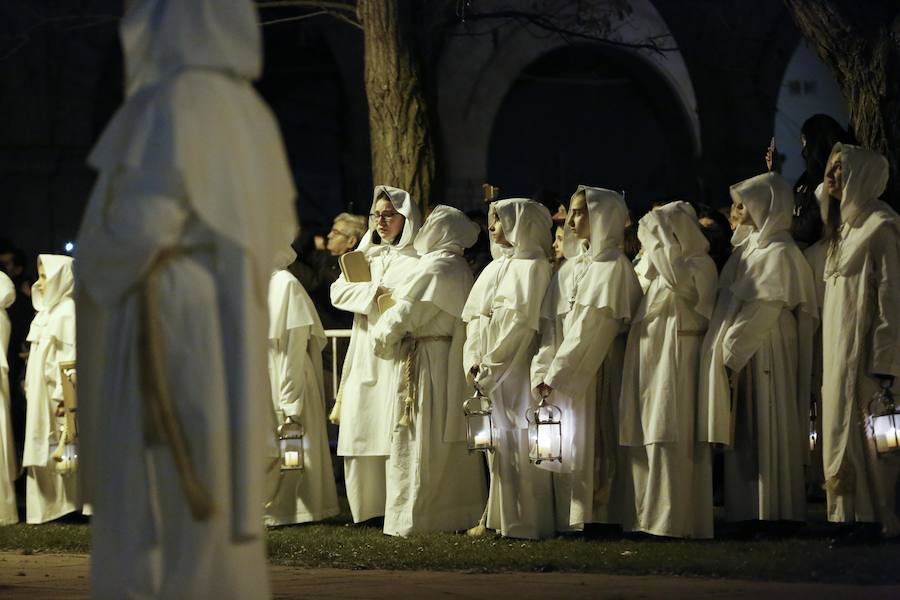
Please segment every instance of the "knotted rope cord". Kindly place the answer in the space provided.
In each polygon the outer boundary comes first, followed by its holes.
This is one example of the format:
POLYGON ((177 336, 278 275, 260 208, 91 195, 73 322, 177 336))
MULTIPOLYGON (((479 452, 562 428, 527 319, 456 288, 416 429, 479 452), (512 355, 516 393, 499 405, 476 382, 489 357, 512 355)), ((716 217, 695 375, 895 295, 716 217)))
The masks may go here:
POLYGON ((185 254, 184 249, 170 249, 164 251, 157 257, 148 274, 142 290, 141 303, 142 314, 140 347, 141 353, 141 376, 144 400, 145 424, 144 438, 148 445, 167 444, 172 454, 181 485, 194 520, 205 521, 212 515, 214 508, 212 497, 199 478, 188 447, 183 428, 175 409, 170 393, 164 361, 165 346, 161 326, 162 322, 159 304, 159 279, 161 273, 170 261, 185 254))
POLYGON ((408 336, 403 340, 407 345, 407 353, 404 361, 403 380, 403 388, 404 392, 403 401, 403 406, 401 410, 401 416, 397 424, 399 427, 409 427, 414 417, 415 400, 417 395, 417 390, 416 379, 414 375, 416 363, 415 356, 419 343, 424 343, 436 341, 452 341, 452 336, 431 336, 417 337, 408 336))

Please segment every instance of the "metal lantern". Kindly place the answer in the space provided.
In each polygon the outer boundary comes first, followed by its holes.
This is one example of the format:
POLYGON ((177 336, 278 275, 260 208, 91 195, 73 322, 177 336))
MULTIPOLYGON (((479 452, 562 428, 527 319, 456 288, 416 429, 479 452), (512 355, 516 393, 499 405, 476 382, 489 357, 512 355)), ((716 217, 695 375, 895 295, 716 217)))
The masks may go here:
POLYGON ((870 403, 869 429, 871 435, 874 439, 877 455, 895 454, 900 452, 900 413, 896 406, 892 392, 889 388, 884 388, 875 393, 870 403))
POLYGON ((61 446, 53 456, 56 472, 64 476, 70 475, 76 471, 78 466, 78 446, 76 436, 70 434, 65 426, 60 428, 61 446))
POLYGON ((814 452, 817 446, 817 440, 818 436, 817 429, 817 404, 814 398, 810 404, 809 429, 809 448, 810 452, 814 452))
POLYGON ((546 461, 555 461, 562 462, 562 433, 561 412, 559 408, 547 401, 548 395, 543 394, 538 405, 528 410, 525 417, 528 422, 529 440, 529 458, 532 463, 537 464, 546 461))
POLYGON ((76 376, 76 364, 73 360, 58 363, 60 382, 63 394, 62 407, 63 411, 60 429, 59 443, 56 449, 52 454, 56 472, 64 476, 70 475, 76 472, 78 467, 77 397, 75 382, 76 376))
POLYGON ((469 452, 478 451, 493 452, 494 448, 495 432, 492 415, 492 402, 476 388, 473 396, 465 401, 463 406, 466 423, 467 439, 467 447, 469 452))
POLYGON ((285 420, 283 424, 278 427, 277 432, 279 443, 281 458, 280 469, 282 472, 289 471, 304 471, 304 429, 302 425, 292 417, 288 416, 285 420))

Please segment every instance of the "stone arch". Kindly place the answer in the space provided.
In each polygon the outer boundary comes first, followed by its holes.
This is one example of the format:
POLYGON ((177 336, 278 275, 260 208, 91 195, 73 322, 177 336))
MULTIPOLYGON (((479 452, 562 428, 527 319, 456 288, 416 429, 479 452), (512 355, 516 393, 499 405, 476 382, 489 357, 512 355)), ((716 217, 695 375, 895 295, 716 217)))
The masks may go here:
MULTIPOLYGON (((476 205, 480 192, 480 185, 487 177, 487 157, 492 127, 502 103, 522 71, 544 55, 573 44, 560 36, 552 35, 537 37, 522 25, 511 24, 500 27, 493 35, 476 36, 458 35, 449 40, 438 67, 439 95, 438 109, 442 138, 442 149, 445 168, 443 194, 449 204, 466 207, 476 205)), ((666 52, 660 55, 647 50, 627 50, 645 68, 664 82, 677 102, 691 135, 690 143, 693 156, 698 157, 701 151, 700 121, 697 112, 697 100, 685 62, 679 51, 666 52)), ((634 43, 645 41, 648 36, 671 36, 668 26, 649 0, 636 0, 633 4, 633 13, 615 28, 618 41, 634 43)))

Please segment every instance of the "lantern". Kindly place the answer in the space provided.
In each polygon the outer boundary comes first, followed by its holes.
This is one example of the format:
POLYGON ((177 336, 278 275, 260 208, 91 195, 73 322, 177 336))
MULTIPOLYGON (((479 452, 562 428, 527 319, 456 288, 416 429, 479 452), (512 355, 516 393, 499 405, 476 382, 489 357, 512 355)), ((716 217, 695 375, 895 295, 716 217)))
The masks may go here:
POLYGON ((292 417, 288 416, 285 420, 283 424, 278 427, 277 432, 279 443, 281 458, 280 468, 282 472, 289 471, 304 471, 304 429, 302 425, 292 417))
POLYGON ((468 452, 477 451, 493 452, 494 448, 495 431, 493 423, 491 402, 477 387, 473 396, 465 401, 463 406, 466 423, 467 439, 468 452))
POLYGON ((547 401, 548 395, 543 393, 540 402, 526 413, 526 418, 528 422, 529 440, 529 458, 532 463, 537 464, 546 461, 555 461, 562 462, 562 433, 561 412, 559 408, 547 401))
POLYGON ((66 427, 64 425, 60 430, 60 446, 52 456, 55 463, 55 469, 58 474, 65 476, 69 475, 77 471, 78 461, 78 447, 75 435, 70 435, 66 427))
POLYGON ((877 455, 894 454, 900 451, 900 413, 896 407, 893 395, 889 388, 884 387, 875 394, 870 402, 868 423, 870 435, 874 438, 877 455))
POLYGON ((817 404, 814 398, 810 404, 809 429, 809 446, 810 452, 814 452, 816 448, 818 435, 817 432, 817 404))

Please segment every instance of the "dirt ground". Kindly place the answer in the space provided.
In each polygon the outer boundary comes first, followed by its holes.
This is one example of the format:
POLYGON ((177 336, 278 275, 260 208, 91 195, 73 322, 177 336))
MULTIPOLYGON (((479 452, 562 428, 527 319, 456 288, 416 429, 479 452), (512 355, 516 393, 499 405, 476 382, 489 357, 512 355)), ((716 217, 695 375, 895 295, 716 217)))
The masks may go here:
MULTIPOLYGON (((358 599, 444 598, 449 600, 483 598, 494 600, 526 600, 542 598, 615 598, 619 599, 662 598, 669 600, 693 598, 753 598, 764 597, 768 600, 814 598, 821 600, 836 598, 865 598, 873 600, 900 598, 900 586, 865 586, 788 583, 671 577, 562 573, 474 574, 455 572, 395 571, 362 571, 271 566, 274 598, 358 599)), ((0 598, 11 600, 51 598, 65 600, 88 597, 89 592, 88 559, 86 555, 24 554, 0 551, 0 598)))

